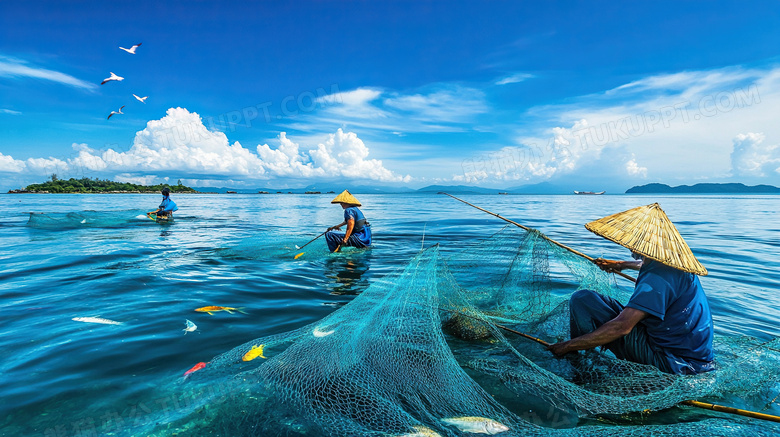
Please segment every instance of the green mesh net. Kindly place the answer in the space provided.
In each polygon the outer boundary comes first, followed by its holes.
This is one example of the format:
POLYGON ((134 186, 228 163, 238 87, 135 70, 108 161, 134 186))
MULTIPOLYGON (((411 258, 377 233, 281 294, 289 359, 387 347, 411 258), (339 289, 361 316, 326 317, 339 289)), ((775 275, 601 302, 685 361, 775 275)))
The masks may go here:
POLYGON ((506 327, 552 342, 568 338, 568 295, 584 287, 619 298, 626 298, 613 279, 586 261, 552 244, 539 233, 506 229, 489 238, 448 256, 437 246, 418 253, 405 267, 376 281, 348 304, 318 322, 288 333, 259 338, 214 358, 201 369, 161 390, 172 393, 177 407, 158 412, 158 419, 130 434, 139 435, 308 436, 462 436, 482 434, 508 436, 551 435, 776 435, 780 429, 777 424, 678 406, 684 400, 727 401, 729 405, 774 413, 780 370, 780 345, 749 338, 716 338, 717 371, 697 376, 666 375, 652 367, 620 360, 606 352, 592 351, 565 359, 555 358, 537 343, 513 335, 506 327), (652 412, 676 407, 660 415, 652 412))

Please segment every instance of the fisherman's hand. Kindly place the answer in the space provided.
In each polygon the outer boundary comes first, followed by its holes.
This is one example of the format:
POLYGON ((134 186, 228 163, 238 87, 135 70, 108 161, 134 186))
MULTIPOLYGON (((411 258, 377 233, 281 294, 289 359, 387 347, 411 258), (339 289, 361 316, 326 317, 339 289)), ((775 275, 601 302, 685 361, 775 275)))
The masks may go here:
POLYGON ((599 268, 606 272, 610 273, 619 272, 625 268, 622 261, 611 260, 600 258, 598 258, 593 261, 599 268))
POLYGON ((568 353, 574 351, 569 347, 570 341, 565 341, 553 344, 546 348, 555 355, 559 357, 563 356, 568 353))

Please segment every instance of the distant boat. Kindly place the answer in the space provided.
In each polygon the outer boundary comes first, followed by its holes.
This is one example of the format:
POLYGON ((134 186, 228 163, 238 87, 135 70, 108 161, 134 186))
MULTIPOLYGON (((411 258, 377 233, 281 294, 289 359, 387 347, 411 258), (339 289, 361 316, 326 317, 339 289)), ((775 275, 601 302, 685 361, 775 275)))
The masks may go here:
POLYGON ((581 195, 601 195, 605 194, 605 191, 598 192, 586 191, 574 191, 574 194, 581 195))
POLYGON ((237 192, 235 191, 226 191, 227 194, 237 194, 237 192))
POLYGON ((497 194, 502 195, 508 195, 508 192, 500 192, 497 194))

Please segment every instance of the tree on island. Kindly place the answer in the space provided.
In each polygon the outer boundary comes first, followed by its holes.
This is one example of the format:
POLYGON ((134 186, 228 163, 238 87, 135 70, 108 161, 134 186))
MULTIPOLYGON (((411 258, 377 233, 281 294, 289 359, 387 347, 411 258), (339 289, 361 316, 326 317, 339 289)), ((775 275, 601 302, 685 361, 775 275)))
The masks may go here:
MULTIPOLYGON (((124 182, 86 178, 76 179, 72 178, 65 180, 58 178, 56 174, 52 174, 49 181, 39 184, 32 184, 27 186, 23 191, 38 193, 42 192, 55 193, 124 193, 128 192, 139 193, 159 193, 164 187, 169 185, 161 184, 147 186, 124 182)), ((177 184, 169 187, 172 193, 197 193, 197 191, 182 184, 180 179, 177 184)))

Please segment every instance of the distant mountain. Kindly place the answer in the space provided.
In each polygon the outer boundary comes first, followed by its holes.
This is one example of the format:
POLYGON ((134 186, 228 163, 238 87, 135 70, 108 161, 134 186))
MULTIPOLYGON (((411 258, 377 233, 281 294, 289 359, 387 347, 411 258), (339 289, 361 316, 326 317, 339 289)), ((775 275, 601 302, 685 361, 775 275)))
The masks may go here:
POLYGON ((763 194, 780 194, 780 188, 769 185, 765 185, 747 186, 741 183, 701 183, 690 186, 688 185, 683 185, 672 187, 668 185, 659 183, 652 183, 644 185, 632 187, 625 192, 628 194, 657 194, 661 193, 668 194, 721 194, 725 193, 732 194, 742 193, 763 194))
POLYGON ((424 187, 417 190, 418 193, 430 193, 445 192, 451 194, 462 194, 466 193, 475 194, 497 194, 500 192, 504 192, 507 190, 500 189, 458 185, 449 186, 441 185, 429 185, 431 186, 424 187))

